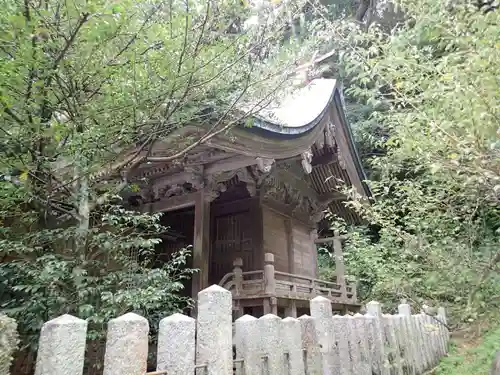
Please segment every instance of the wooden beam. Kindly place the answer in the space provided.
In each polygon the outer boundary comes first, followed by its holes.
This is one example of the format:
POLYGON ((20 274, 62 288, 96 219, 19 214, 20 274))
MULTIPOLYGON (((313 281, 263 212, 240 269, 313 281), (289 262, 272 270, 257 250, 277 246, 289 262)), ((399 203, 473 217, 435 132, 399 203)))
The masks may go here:
POLYGON ((343 201, 348 199, 347 198, 344 194, 337 191, 332 191, 325 193, 318 196, 318 201, 322 202, 343 201))
POLYGON ((207 164, 203 167, 206 175, 234 170, 257 164, 256 157, 252 157, 241 155, 237 155, 239 156, 232 157, 212 163, 207 164))
POLYGON ((341 241, 346 239, 346 237, 344 236, 337 236, 339 237, 333 236, 335 237, 329 237, 317 239, 314 241, 316 245, 317 244, 331 243, 336 240, 340 240, 341 241))
POLYGON ((200 192, 196 192, 183 195, 170 197, 171 198, 165 198, 145 206, 149 212, 168 212, 196 205, 195 204, 196 198, 199 193, 200 192))

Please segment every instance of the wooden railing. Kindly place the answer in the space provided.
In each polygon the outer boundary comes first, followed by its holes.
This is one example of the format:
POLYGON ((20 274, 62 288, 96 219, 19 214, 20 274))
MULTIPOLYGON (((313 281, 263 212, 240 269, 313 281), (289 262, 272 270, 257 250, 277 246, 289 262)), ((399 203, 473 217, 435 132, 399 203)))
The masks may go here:
POLYGON ((248 299, 262 297, 267 297, 284 298, 294 300, 309 300, 317 296, 323 296, 335 302, 342 304, 355 304, 357 301, 355 285, 347 285, 344 277, 336 277, 334 282, 319 280, 315 278, 276 271, 274 264, 274 255, 266 252, 264 270, 242 272, 242 261, 239 257, 233 262, 234 267, 233 272, 226 274, 219 283, 219 285, 231 291, 234 299, 248 299))

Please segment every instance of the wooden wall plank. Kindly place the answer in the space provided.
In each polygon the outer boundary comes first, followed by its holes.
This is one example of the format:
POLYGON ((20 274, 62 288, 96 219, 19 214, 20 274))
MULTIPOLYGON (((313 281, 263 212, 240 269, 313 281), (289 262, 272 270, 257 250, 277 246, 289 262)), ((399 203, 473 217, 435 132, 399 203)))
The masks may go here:
POLYGON ((296 274, 313 277, 316 277, 316 247, 312 238, 311 237, 311 230, 307 226, 295 221, 293 223, 293 252, 295 272, 296 274))
POLYGON ((277 271, 285 272, 289 272, 289 270, 287 240, 285 225, 285 217, 263 206, 263 244, 264 252, 274 254, 275 258, 275 267, 277 271))

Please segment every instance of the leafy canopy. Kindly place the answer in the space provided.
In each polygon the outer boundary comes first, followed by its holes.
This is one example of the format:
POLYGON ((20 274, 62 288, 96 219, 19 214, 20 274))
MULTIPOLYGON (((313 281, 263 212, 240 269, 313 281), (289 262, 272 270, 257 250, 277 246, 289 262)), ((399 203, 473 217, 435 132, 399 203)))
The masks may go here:
MULTIPOLYGON (((371 225, 371 233, 357 229, 350 233, 346 257, 350 272, 359 279, 363 297, 395 303, 404 298, 419 304, 447 303, 461 319, 474 319, 498 304, 499 287, 500 185, 500 144, 499 140, 500 64, 500 11, 481 12, 467 1, 443 2, 420 0, 396 2, 407 19, 389 31, 373 22, 366 32, 349 21, 322 20, 326 31, 339 37, 332 42, 339 51, 332 65, 337 75, 343 76, 348 84, 347 92, 348 100, 357 111, 352 125, 361 143, 361 149, 375 151, 364 162, 369 165, 374 202, 370 207, 355 199, 350 203, 371 225)), ((334 226, 342 226, 337 219, 333 219, 334 226)))

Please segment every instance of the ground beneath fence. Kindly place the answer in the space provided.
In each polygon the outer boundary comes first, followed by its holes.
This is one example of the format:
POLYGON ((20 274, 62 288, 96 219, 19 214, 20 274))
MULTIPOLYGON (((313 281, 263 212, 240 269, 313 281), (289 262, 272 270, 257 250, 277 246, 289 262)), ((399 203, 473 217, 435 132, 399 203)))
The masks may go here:
POLYGON ((451 335, 451 349, 449 355, 441 360, 440 365, 428 374, 431 375, 489 375, 490 368, 492 363, 495 352, 500 349, 500 324, 499 324, 485 331, 484 327, 472 326, 466 329, 455 332, 451 335))

